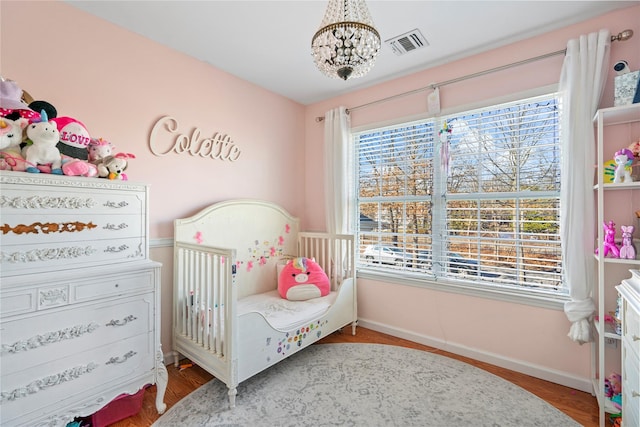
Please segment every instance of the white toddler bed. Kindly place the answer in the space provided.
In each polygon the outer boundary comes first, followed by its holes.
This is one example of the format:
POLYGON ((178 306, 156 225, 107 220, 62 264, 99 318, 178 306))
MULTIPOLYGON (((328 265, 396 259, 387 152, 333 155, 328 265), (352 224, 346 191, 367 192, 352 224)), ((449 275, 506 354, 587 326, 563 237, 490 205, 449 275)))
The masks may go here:
POLYGON ((299 232, 299 221, 273 203, 254 200, 232 200, 215 204, 188 218, 175 220, 173 342, 176 366, 182 354, 228 385, 230 406, 234 407, 238 384, 344 326, 351 324, 355 336, 357 317, 355 271, 355 248, 353 235, 332 235, 321 233, 299 232), (289 301, 280 297, 277 291, 277 266, 294 257, 313 258, 326 272, 331 284, 330 295, 303 301, 289 301))

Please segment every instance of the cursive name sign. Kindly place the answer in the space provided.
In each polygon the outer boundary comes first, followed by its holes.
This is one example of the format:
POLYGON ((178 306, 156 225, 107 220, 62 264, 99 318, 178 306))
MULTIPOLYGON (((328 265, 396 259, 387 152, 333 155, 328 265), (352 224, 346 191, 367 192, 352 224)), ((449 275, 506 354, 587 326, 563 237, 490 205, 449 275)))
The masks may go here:
POLYGON ((164 156, 172 152, 179 154, 188 153, 193 156, 206 157, 219 160, 235 162, 241 156, 241 150, 231 139, 228 135, 215 132, 210 138, 201 138, 201 132, 199 128, 194 128, 190 135, 182 133, 178 130, 178 121, 170 116, 166 116, 159 119, 154 125, 151 131, 149 141, 149 146, 152 153, 157 156, 164 156))

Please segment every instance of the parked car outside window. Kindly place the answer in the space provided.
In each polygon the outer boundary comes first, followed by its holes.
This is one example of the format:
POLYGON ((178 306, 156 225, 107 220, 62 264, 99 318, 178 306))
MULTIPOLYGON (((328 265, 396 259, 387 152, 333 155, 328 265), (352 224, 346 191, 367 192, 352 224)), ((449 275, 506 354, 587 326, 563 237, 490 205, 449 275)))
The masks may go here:
POLYGON ((370 245, 365 248, 363 255, 364 259, 371 262, 375 262, 383 264, 402 265, 409 259, 409 255, 399 248, 393 246, 379 245, 370 245))

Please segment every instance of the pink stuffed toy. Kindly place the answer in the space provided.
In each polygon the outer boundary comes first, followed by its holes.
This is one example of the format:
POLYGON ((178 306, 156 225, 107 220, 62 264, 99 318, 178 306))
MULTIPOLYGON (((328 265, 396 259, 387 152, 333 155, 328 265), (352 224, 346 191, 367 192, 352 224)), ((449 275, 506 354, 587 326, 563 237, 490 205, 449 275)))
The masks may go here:
POLYGON ((87 151, 88 161, 94 164, 99 164, 105 157, 112 155, 114 146, 110 142, 105 140, 101 138, 92 138, 87 147, 87 151))
POLYGON ((311 259, 301 257, 290 260, 284 267, 279 276, 278 283, 278 291, 281 297, 293 301, 301 301, 328 295, 330 291, 330 283, 326 274, 318 264, 311 259))
POLYGON ((63 163, 62 170, 65 175, 91 177, 97 177, 99 174, 99 170, 98 166, 103 160, 105 158, 112 155, 113 145, 109 142, 100 138, 91 138, 86 148, 87 152, 87 160, 83 160, 67 156, 63 156, 63 163))

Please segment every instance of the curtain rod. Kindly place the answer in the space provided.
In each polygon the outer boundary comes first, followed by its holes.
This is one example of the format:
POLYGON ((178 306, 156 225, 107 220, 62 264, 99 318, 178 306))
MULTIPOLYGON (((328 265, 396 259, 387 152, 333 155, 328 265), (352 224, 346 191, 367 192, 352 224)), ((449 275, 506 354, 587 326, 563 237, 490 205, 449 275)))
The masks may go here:
MULTIPOLYGON (((427 86, 394 95, 354 107, 350 108, 346 110, 347 114, 353 111, 373 105, 424 91, 430 90, 462 81, 486 75, 492 73, 515 67, 544 59, 562 54, 566 54, 566 49, 562 49, 557 51, 526 59, 490 69, 455 78, 437 83, 433 83, 427 86)), ((625 41, 629 39, 633 36, 633 30, 627 29, 611 37, 611 42, 618 41, 625 41)), ((315 119, 317 123, 324 121, 324 117, 320 116, 315 119)))

